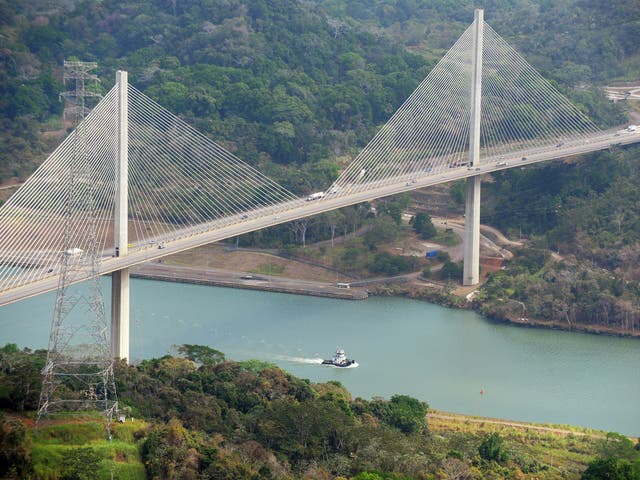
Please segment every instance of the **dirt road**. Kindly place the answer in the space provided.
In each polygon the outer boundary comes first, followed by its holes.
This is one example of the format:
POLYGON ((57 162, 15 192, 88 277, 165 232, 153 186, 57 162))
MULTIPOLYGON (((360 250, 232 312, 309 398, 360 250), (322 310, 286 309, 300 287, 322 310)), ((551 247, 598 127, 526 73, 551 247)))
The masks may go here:
MULTIPOLYGON (((606 438, 606 434, 602 432, 594 432, 569 429, 558 427, 549 427, 530 423, 480 417, 474 417, 457 414, 450 414, 438 412, 429 412, 426 416, 430 419, 436 419, 464 423, 469 422, 471 423, 482 424, 504 426, 527 430, 532 430, 551 433, 561 435, 587 436, 593 438, 606 438)), ((635 437, 628 437, 631 441, 636 442, 639 440, 635 437)))
MULTIPOLYGON (((494 256, 509 259, 513 257, 512 253, 501 246, 505 245, 513 245, 511 246, 521 245, 521 242, 514 242, 508 239, 500 232, 494 228, 483 225, 481 227, 480 241, 481 255, 494 256)), ((441 228, 450 228, 463 239, 464 237, 464 218, 453 218, 434 217, 432 220, 434 224, 441 228)), ((456 246, 446 248, 452 260, 455 262, 463 260, 463 242, 456 246)))

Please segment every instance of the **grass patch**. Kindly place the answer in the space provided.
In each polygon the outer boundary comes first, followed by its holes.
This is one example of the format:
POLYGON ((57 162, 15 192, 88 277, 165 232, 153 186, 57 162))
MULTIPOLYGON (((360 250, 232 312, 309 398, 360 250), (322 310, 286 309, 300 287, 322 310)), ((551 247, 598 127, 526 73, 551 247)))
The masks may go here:
POLYGON ((101 465, 101 467, 98 473, 100 479, 111 480, 109 479, 116 478, 119 480, 142 480, 147 478, 143 463, 125 464, 105 461, 101 465), (111 476, 111 472, 113 469, 113 476, 111 476))
MULTIPOLYGON (((505 444, 511 455, 511 462, 527 475, 520 478, 555 479, 565 478, 579 479, 582 472, 599 452, 600 432, 574 427, 523 423, 517 426, 497 423, 491 419, 447 413, 443 412, 444 418, 432 417, 428 418, 430 430, 447 442, 453 442, 461 438, 477 439, 468 444, 466 454, 475 454, 476 444, 489 433, 496 432, 505 440, 505 444), (536 429, 538 428, 558 428, 558 432, 536 429)), ((441 412, 431 411, 437 415, 441 412)))
POLYGON ((461 243, 461 239, 451 228, 441 229, 437 228, 437 235, 429 240, 436 243, 448 246, 455 246, 461 243))
POLYGON ((106 439, 106 432, 104 420, 101 421, 91 421, 79 423, 73 422, 51 425, 46 425, 34 430, 33 435, 34 441, 41 445, 56 444, 63 443, 67 445, 82 445, 106 439))
POLYGON ((274 263, 264 263, 259 265, 254 269, 250 271, 253 273, 268 275, 282 275, 286 267, 282 264, 274 263))
POLYGON ((124 423, 114 423, 112 426, 112 436, 114 440, 130 443, 134 443, 141 437, 143 432, 148 428, 147 422, 140 420, 135 420, 133 421, 129 420, 124 423))
POLYGON ((120 442, 111 442, 105 440, 99 443, 94 443, 80 447, 69 445, 34 445, 31 452, 35 476, 37 478, 60 478, 71 475, 69 479, 74 476, 70 472, 86 469, 96 473, 94 478, 108 480, 112 478, 137 480, 145 478, 144 466, 141 462, 137 446, 120 442), (114 476, 110 475, 113 470, 114 476))
POLYGON ((138 420, 121 424, 113 423, 111 428, 112 440, 108 440, 104 419, 90 419, 82 421, 76 419, 63 423, 53 423, 30 431, 32 447, 31 452, 35 478, 49 479, 60 478, 75 478, 78 472, 89 472, 93 478, 108 480, 112 478, 135 480, 146 478, 144 466, 141 461, 137 438, 149 426, 146 422, 138 420))
POLYGON ((43 131, 55 131, 60 130, 64 128, 64 124, 63 123, 58 117, 54 117, 52 116, 47 119, 43 124, 42 122, 42 127, 41 127, 43 131))

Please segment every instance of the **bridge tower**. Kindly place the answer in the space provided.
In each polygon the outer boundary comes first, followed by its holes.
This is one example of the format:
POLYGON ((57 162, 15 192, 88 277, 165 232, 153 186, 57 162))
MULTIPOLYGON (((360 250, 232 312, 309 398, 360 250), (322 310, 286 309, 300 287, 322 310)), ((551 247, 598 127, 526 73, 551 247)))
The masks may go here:
MULTIPOLYGON (((466 189, 463 281, 463 285, 474 285, 479 283, 480 219, 480 205, 481 179, 480 174, 467 178, 466 189)), ((480 162, 480 136, 482 64, 483 42, 483 9, 476 9, 474 13, 474 25, 472 51, 471 106, 470 115, 469 166, 478 166, 480 162)))
MULTIPOLYGON (((118 127, 116 147, 115 203, 114 230, 114 255, 118 257, 127 255, 128 251, 128 75, 126 71, 116 71, 118 114, 118 127)), ((111 317, 111 351, 113 358, 129 360, 130 303, 130 273, 128 267, 112 272, 111 317)))

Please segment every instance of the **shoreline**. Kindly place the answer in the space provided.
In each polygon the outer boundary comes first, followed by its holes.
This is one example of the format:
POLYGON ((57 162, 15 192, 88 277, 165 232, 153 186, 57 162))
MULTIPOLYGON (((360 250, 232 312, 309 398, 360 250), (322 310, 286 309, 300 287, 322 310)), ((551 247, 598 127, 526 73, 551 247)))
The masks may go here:
POLYGON ((490 320, 499 323, 503 323, 516 326, 533 328, 546 329, 571 332, 613 336, 631 338, 640 338, 640 331, 627 331, 601 325, 575 324, 565 324, 560 322, 537 320, 528 318, 523 320, 521 319, 501 318, 489 316, 485 316, 490 320))
POLYGON ((640 338, 640 330, 626 330, 618 329, 601 325, 592 325, 576 323, 568 324, 562 322, 538 320, 529 318, 523 320, 514 318, 503 317, 499 317, 483 313, 478 309, 474 309, 471 302, 467 302, 460 297, 460 302, 451 301, 452 295, 448 295, 444 293, 439 293, 436 289, 432 292, 399 288, 391 288, 378 286, 373 291, 369 291, 370 296, 391 296, 408 298, 428 301, 445 307, 462 309, 473 310, 488 320, 492 322, 527 328, 547 329, 552 330, 599 335, 613 336, 623 338, 631 338, 636 339, 640 338))
MULTIPOLYGON (((197 267, 154 262, 136 266, 130 270, 133 278, 234 288, 349 300, 364 300, 371 296, 392 296, 423 300, 447 307, 465 309, 470 309, 472 305, 460 297, 460 302, 453 301, 451 296, 440 291, 414 290, 403 288, 389 288, 382 279, 371 285, 370 289, 359 287, 339 288, 336 283, 302 280, 271 275, 253 274, 207 267, 197 267)), ((484 315, 489 321, 521 327, 535 328, 629 338, 640 339, 640 331, 627 331, 599 325, 567 324, 551 321, 545 321, 528 318, 524 320, 484 315)))

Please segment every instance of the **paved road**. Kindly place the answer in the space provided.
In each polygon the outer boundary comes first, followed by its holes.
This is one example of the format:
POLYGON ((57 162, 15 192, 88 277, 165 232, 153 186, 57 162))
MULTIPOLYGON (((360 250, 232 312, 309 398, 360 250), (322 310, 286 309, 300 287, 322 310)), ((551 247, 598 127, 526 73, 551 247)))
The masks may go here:
MULTIPOLYGON (((481 254, 483 253, 506 259, 512 258, 513 254, 496 243, 487 236, 481 232, 484 230, 488 230, 492 232, 497 232, 499 236, 508 241, 499 231, 483 225, 481 226, 480 243, 481 254)), ((462 239, 464 239, 464 219, 456 219, 440 217, 433 217, 432 221, 440 227, 450 228, 462 239)), ((446 249, 454 263, 463 260, 464 252, 464 245, 461 243, 453 247, 447 247, 446 249)))
MULTIPOLYGON (((176 232, 159 247, 155 244, 136 245, 126 256, 116 257, 104 255, 100 263, 100 275, 161 258, 168 255, 254 231, 347 206, 436 184, 443 183, 495 171, 608 148, 612 146, 640 142, 640 132, 629 132, 622 130, 612 130, 592 137, 540 148, 521 150, 508 155, 483 159, 482 164, 475 168, 449 168, 439 172, 427 173, 417 178, 415 174, 358 185, 356 191, 340 191, 316 201, 294 200, 272 207, 265 207, 251 211, 248 215, 237 215, 176 232)), ((40 279, 15 288, 0 287, 0 305, 6 304, 53 290, 57 287, 58 277, 55 272, 48 273, 44 266, 41 272, 34 272, 33 278, 40 279)), ((0 252, 0 257, 10 257, 11 252, 0 252)))
POLYGON ((214 268, 173 265, 156 262, 151 262, 136 266, 131 269, 131 275, 167 281, 174 281, 240 288, 327 297, 359 300, 367 298, 367 291, 354 288, 338 288, 336 283, 332 283, 295 279, 279 276, 256 274, 250 274, 214 268))

